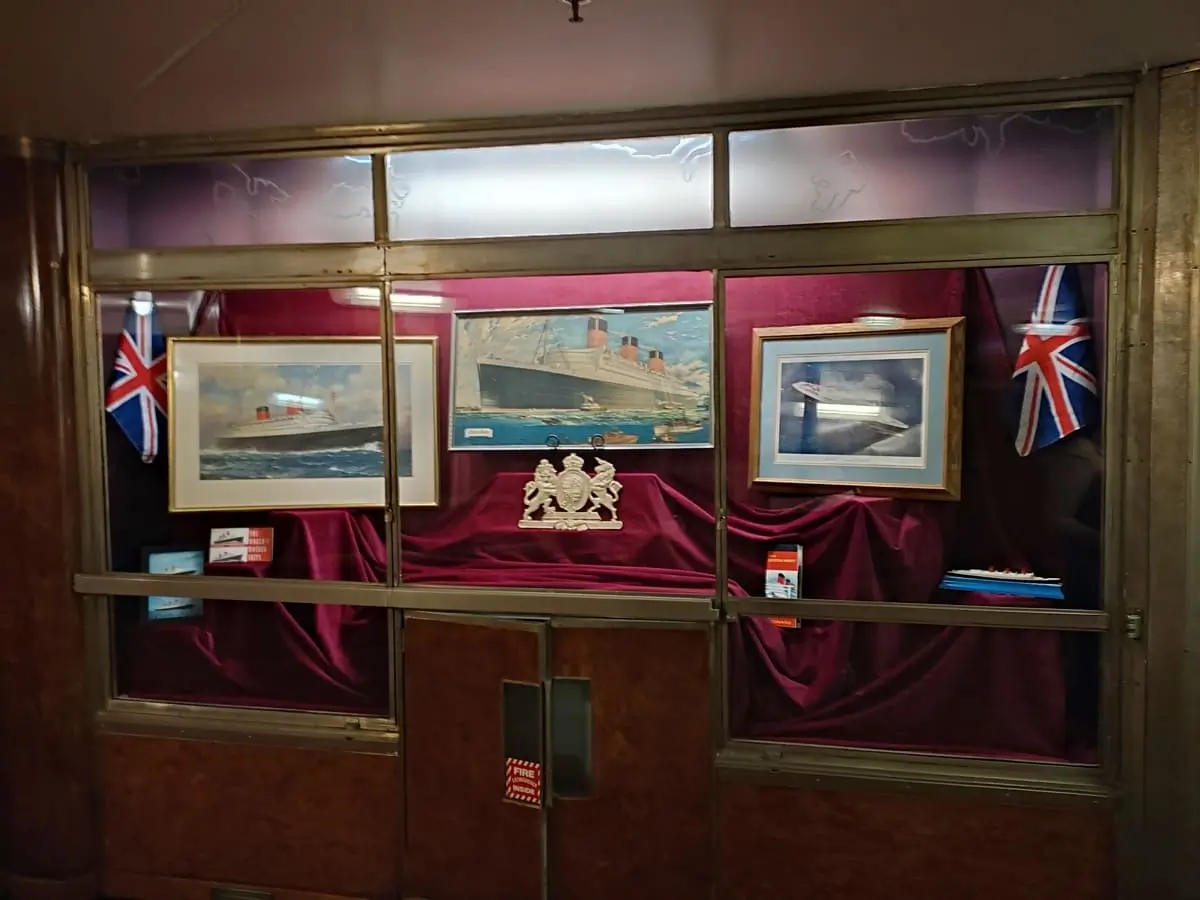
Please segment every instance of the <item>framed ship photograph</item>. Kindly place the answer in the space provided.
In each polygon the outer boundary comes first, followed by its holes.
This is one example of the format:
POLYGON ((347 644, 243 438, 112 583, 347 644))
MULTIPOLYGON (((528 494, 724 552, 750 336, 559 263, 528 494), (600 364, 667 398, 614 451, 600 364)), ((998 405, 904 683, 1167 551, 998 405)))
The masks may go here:
POLYGON ((750 444, 751 484, 761 487, 801 487, 857 489, 866 493, 956 500, 960 494, 964 329, 962 317, 900 321, 886 326, 850 324, 763 328, 754 330, 752 415, 750 444))
MULTIPOLYGON (((339 507, 376 507, 385 505, 384 388, 380 341, 375 338, 295 339, 172 338, 168 342, 170 511, 339 507)), ((400 503, 436 504, 436 341, 431 337, 396 341, 396 428, 400 503)))
POLYGON ((711 404, 713 341, 712 303, 706 302, 597 309, 581 308, 457 313, 454 322, 451 385, 450 450, 503 450, 560 448, 649 449, 713 447, 711 404))

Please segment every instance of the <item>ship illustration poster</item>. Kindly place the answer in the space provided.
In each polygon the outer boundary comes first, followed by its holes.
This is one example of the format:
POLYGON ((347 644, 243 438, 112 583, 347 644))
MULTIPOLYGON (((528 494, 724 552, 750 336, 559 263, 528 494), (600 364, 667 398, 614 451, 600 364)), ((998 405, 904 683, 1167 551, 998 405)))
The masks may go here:
POLYGON ((706 303, 663 305, 624 305, 620 307, 467 313, 456 315, 454 338, 451 432, 450 449, 526 449, 602 447, 606 450, 711 447, 712 306, 706 303))
POLYGON ((388 446, 393 447, 398 503, 404 506, 429 506, 437 503, 437 338, 413 336, 395 339, 394 410, 386 410, 381 342, 373 338, 249 339, 205 337, 168 340, 170 499, 171 511, 384 506, 387 498, 388 446))

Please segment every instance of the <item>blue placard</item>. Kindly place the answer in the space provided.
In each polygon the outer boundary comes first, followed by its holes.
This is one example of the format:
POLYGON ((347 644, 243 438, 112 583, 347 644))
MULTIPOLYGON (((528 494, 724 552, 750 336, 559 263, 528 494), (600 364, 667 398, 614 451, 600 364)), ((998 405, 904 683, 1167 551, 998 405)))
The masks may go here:
MULTIPOLYGON (((180 549, 176 550, 146 551, 144 571, 151 575, 203 575, 206 555, 203 549, 180 549)), ((145 618, 150 621, 193 618, 203 616, 203 600, 196 598, 161 596, 151 596, 146 598, 145 618)))

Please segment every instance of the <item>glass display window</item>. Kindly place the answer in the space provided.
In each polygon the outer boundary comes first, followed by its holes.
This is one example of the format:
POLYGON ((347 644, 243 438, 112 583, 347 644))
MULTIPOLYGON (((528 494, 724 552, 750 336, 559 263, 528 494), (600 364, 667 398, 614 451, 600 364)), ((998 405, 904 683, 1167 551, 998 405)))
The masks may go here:
POLYGON ((768 618, 744 617, 729 624, 729 736, 736 739, 1089 765, 1097 765, 1101 636, 1094 633, 993 628, 812 621, 780 625, 768 618))
MULTIPOLYGON (((101 364, 105 381, 103 417, 110 561, 116 572, 146 572, 150 550, 166 547, 202 552, 202 574, 387 583, 388 557, 384 509, 387 499, 385 385, 379 311, 354 304, 352 288, 293 290, 110 293, 97 296, 101 364)), ((432 387, 434 350, 432 340, 422 344, 425 383, 432 387)))
POLYGON ((233 159, 92 168, 87 172, 91 247, 106 250, 322 243, 369 242, 374 241, 374 211, 371 156, 344 155, 233 159))
POLYGON ((1008 112, 733 132, 729 138, 731 224, 735 226, 793 225, 989 214, 1079 212, 1107 209, 1114 206, 1116 107, 1087 107, 1008 112))
POLYGON ((398 351, 411 336, 436 334, 441 348, 438 383, 439 491, 437 505, 400 509, 400 577, 405 585, 463 585, 713 596, 716 592, 713 405, 713 276, 709 271, 633 274, 482 278, 393 284, 391 297, 398 351))
POLYGON ((713 222, 712 136, 708 134, 495 147, 404 151, 388 154, 387 171, 390 232, 391 240, 422 240, 589 234, 712 228, 713 222))
POLYGON ((219 707, 244 707, 382 717, 391 715, 388 610, 316 604, 190 600, 184 615, 160 616, 153 611, 167 598, 117 597, 112 602, 112 643, 115 698, 219 707))
POLYGON ((950 269, 849 274, 731 277, 725 281, 726 489, 729 510, 728 567, 730 595, 858 601, 1103 608, 1104 432, 1107 271, 1103 265, 1060 265, 980 269, 950 269), (797 565, 771 566, 772 556, 798 549, 797 565), (781 593, 781 577, 796 581, 796 594, 781 593))

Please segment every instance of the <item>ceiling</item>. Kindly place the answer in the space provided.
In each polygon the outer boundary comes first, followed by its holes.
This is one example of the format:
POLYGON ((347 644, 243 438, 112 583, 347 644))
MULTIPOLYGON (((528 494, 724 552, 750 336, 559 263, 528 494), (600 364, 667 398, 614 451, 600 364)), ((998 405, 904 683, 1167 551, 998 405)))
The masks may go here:
POLYGON ((1200 11, 1195 0, 904 0, 593 0, 581 9, 585 21, 574 25, 560 0, 19 0, 0 0, 0 134, 73 139, 321 125, 371 124, 468 117, 630 108, 1053 77, 1127 70, 1200 58, 1200 11))

